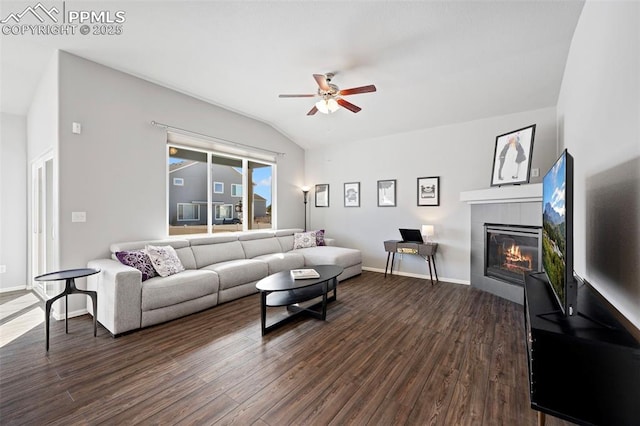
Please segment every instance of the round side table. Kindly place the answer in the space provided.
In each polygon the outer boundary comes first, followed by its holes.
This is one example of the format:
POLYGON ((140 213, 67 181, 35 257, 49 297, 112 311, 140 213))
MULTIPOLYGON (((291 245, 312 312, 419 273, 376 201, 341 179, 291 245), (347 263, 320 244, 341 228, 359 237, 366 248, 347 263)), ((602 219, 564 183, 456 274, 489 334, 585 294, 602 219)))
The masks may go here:
POLYGON ((65 333, 68 333, 68 294, 79 293, 85 294, 91 297, 93 304, 94 332, 94 338, 97 334, 97 292, 78 289, 75 285, 75 278, 85 277, 101 272, 97 269, 84 268, 82 269, 74 269, 58 271, 45 274, 35 277, 34 280, 39 281, 58 281, 65 280, 65 287, 64 291, 52 298, 46 301, 45 325, 46 329, 46 350, 49 351, 49 335, 50 313, 52 304, 61 297, 65 296, 65 333))

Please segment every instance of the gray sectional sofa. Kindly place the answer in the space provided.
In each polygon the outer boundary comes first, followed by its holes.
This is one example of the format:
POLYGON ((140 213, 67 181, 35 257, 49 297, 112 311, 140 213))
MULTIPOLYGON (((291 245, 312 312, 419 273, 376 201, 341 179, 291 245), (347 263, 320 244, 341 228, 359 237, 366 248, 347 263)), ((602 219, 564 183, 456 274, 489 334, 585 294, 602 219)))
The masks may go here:
MULTIPOLYGON (((267 232, 257 231, 222 234, 200 237, 119 243, 111 245, 112 258, 89 261, 87 267, 100 269, 101 273, 87 277, 87 289, 98 292, 98 321, 115 336, 133 330, 164 322, 206 309, 257 292, 255 283, 270 274, 285 270, 323 264, 335 264, 344 267, 344 272, 337 278, 341 281, 361 273, 362 269, 361 251, 354 249, 335 247, 332 239, 325 239, 328 245, 294 249, 294 233, 303 231, 298 229, 289 229, 267 232), (115 252, 144 249, 147 244, 156 246, 169 245, 174 248, 185 270, 176 274, 165 277, 155 277, 142 281, 142 273, 137 269, 120 263, 115 256, 115 252)), ((93 314, 92 307, 88 306, 89 311, 93 314)))

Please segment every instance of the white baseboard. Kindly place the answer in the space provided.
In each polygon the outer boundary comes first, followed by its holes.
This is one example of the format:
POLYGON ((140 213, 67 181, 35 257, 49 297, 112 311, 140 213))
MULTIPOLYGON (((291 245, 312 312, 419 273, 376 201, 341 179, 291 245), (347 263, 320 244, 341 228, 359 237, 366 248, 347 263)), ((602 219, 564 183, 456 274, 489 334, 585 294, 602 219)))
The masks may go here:
POLYGON ((21 286, 19 286, 6 288, 0 289, 0 293, 4 293, 16 291, 27 290, 27 286, 25 285, 21 286))
MULTIPOLYGON (((409 277, 430 280, 430 275, 402 272, 394 271, 394 275, 406 276, 409 277)), ((470 281, 444 277, 438 277, 440 281, 457 284, 470 285, 470 281)), ((363 270, 373 272, 380 273, 384 273, 385 271, 384 269, 368 267, 362 267, 363 270)))
MULTIPOLYGON (((67 318, 71 318, 81 316, 89 313, 87 309, 86 308, 84 309, 78 310, 71 312, 70 311, 67 318)), ((64 320, 65 318, 64 312, 59 313, 54 309, 51 310, 53 311, 52 315, 54 319, 60 321, 60 320, 64 320)))

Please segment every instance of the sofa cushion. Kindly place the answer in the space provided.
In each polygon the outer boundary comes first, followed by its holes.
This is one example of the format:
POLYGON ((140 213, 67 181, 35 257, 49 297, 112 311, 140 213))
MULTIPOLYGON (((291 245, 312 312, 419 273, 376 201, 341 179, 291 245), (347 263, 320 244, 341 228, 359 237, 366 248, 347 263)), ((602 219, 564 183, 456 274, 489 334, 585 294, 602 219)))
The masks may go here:
POLYGON ((220 289, 226 289, 240 285, 254 282, 268 276, 268 264, 264 261, 252 259, 241 259, 213 264, 205 267, 204 269, 214 271, 218 275, 220 284, 220 289))
POLYGON ((258 256, 269 254, 282 252, 282 249, 278 241, 275 237, 271 236, 267 238, 258 239, 246 240, 241 241, 241 242, 246 258, 254 258, 258 256))
POLYGON ((177 255, 185 269, 198 269, 191 247, 186 247, 184 248, 180 248, 176 249, 177 255))
POLYGON ((322 246, 320 247, 315 247, 298 249, 293 251, 295 253, 299 253, 303 255, 305 259, 305 266, 328 264, 338 265, 345 268, 362 263, 362 256, 360 250, 329 246, 322 246))
POLYGON ((198 268, 202 268, 210 265, 233 260, 245 259, 245 254, 241 244, 236 237, 235 241, 222 242, 203 245, 196 245, 192 246, 192 249, 196 262, 198 268))
POLYGON ((218 277, 214 272, 206 270, 188 270, 166 277, 157 277, 149 279, 142 284, 142 310, 145 311, 166 307, 208 295, 217 293, 219 288, 219 282, 218 277))
POLYGON ((300 253, 295 253, 292 252, 288 253, 275 253, 258 256, 254 259, 265 261, 269 265, 268 273, 272 274, 286 270, 302 268, 305 264, 304 256, 300 253))
POLYGON ((291 235, 281 236, 276 237, 280 245, 283 252, 287 252, 293 250, 294 242, 294 238, 292 233, 291 235))
POLYGON ((155 277, 157 274, 149 257, 145 250, 132 250, 130 251, 118 251, 114 254, 122 264, 136 268, 142 273, 142 281, 146 281, 147 279, 155 277))
POLYGON ((314 247, 317 245, 316 240, 316 231, 309 231, 311 232, 295 233, 294 236, 294 249, 314 247))
POLYGON ((315 231, 316 237, 316 245, 319 246, 324 246, 326 245, 324 237, 325 233, 325 232, 322 228, 321 230, 317 230, 315 231))
POLYGON ((159 246, 147 245, 145 249, 154 267, 154 268, 161 277, 172 275, 185 270, 185 269, 177 255, 175 249, 171 246, 159 246))

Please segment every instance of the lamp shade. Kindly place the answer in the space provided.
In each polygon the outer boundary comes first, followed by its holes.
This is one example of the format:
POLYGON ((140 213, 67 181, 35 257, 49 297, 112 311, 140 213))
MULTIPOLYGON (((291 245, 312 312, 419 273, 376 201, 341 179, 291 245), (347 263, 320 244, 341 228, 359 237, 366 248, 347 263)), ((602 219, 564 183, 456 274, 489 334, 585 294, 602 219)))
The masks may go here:
POLYGON ((426 237, 428 239, 432 236, 434 235, 434 226, 432 225, 422 225, 421 230, 422 235, 426 237))

